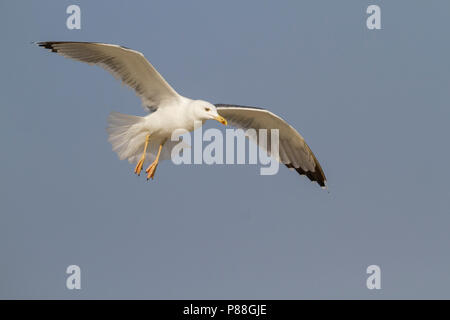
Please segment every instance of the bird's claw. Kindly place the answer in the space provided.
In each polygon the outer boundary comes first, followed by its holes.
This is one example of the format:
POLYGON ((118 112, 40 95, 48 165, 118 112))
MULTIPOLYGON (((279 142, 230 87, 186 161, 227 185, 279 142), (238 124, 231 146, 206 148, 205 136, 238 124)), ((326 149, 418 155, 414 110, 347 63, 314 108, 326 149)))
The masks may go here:
POLYGON ((138 175, 139 177, 144 163, 144 159, 141 158, 137 164, 135 168, 134 173, 138 175))
POLYGON ((152 179, 152 180, 154 179, 154 175, 157 167, 159 165, 156 163, 152 163, 146 170, 147 176, 147 180, 152 179))

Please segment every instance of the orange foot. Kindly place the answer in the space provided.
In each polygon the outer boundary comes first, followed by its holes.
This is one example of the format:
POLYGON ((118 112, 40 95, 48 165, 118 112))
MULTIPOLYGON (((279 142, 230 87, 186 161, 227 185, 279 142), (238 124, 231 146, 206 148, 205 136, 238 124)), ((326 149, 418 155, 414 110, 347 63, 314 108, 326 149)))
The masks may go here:
POLYGON ((144 163, 144 157, 142 157, 137 164, 135 168, 134 173, 138 175, 139 177, 144 163))
POLYGON ((154 179, 154 175, 159 162, 155 161, 146 169, 147 176, 147 180, 149 180, 151 177, 152 181, 154 179))

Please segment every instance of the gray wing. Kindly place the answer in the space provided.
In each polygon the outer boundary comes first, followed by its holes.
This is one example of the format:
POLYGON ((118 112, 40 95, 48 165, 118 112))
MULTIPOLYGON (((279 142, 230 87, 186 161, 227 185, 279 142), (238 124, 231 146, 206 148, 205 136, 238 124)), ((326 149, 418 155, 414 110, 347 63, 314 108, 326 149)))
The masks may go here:
POLYGON ((154 111, 161 105, 171 100, 180 98, 179 94, 171 87, 143 55, 142 53, 123 47, 117 45, 87 42, 37 42, 38 45, 66 57, 93 65, 98 65, 108 71, 114 76, 119 79, 125 84, 134 90, 141 99, 144 106, 150 111, 154 111))
POLYGON ((216 104, 217 111, 221 116, 225 117, 230 124, 238 128, 247 129, 268 129, 268 141, 270 141, 270 129, 279 129, 279 160, 289 168, 293 168, 301 175, 306 175, 311 181, 315 181, 322 187, 326 187, 326 177, 317 159, 301 135, 291 126, 284 120, 278 116, 267 110, 259 108, 235 105, 216 104))

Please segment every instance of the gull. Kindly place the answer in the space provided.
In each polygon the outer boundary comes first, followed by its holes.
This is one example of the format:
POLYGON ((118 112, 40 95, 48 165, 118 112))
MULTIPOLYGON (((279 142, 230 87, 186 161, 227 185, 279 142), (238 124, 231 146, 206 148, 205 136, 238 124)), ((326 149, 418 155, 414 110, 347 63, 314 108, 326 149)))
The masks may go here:
MULTIPOLYGON (((301 135, 290 125, 285 120, 266 109, 245 106, 225 104, 215 104, 202 100, 195 100, 182 96, 175 91, 144 56, 142 53, 119 45, 91 42, 58 42, 37 42, 38 46, 48 49, 65 57, 93 65, 97 65, 105 69, 115 77, 134 90, 141 99, 143 106, 149 114, 143 117, 129 115, 113 112, 109 115, 107 129, 112 147, 121 160, 126 159, 131 163, 137 163, 134 170, 135 174, 140 175, 144 164, 149 157, 152 161, 146 170, 147 180, 153 179, 159 161, 170 157, 170 151, 174 144, 170 139, 173 132, 179 129, 194 131, 196 121, 202 124, 207 120, 215 120, 225 125, 229 122, 232 126, 242 129, 268 130, 279 129, 279 148, 277 156, 267 147, 267 152, 289 168, 296 171, 325 188, 327 180, 319 162, 301 135)), ((260 141, 255 141, 261 146, 260 141)))

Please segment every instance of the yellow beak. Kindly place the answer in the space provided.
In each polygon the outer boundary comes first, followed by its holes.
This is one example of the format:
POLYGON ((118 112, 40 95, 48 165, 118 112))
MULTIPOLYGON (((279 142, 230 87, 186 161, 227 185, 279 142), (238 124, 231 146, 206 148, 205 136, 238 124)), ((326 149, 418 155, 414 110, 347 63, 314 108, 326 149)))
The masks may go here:
POLYGON ((218 117, 213 118, 224 125, 227 125, 227 120, 221 116, 216 116, 218 117))

